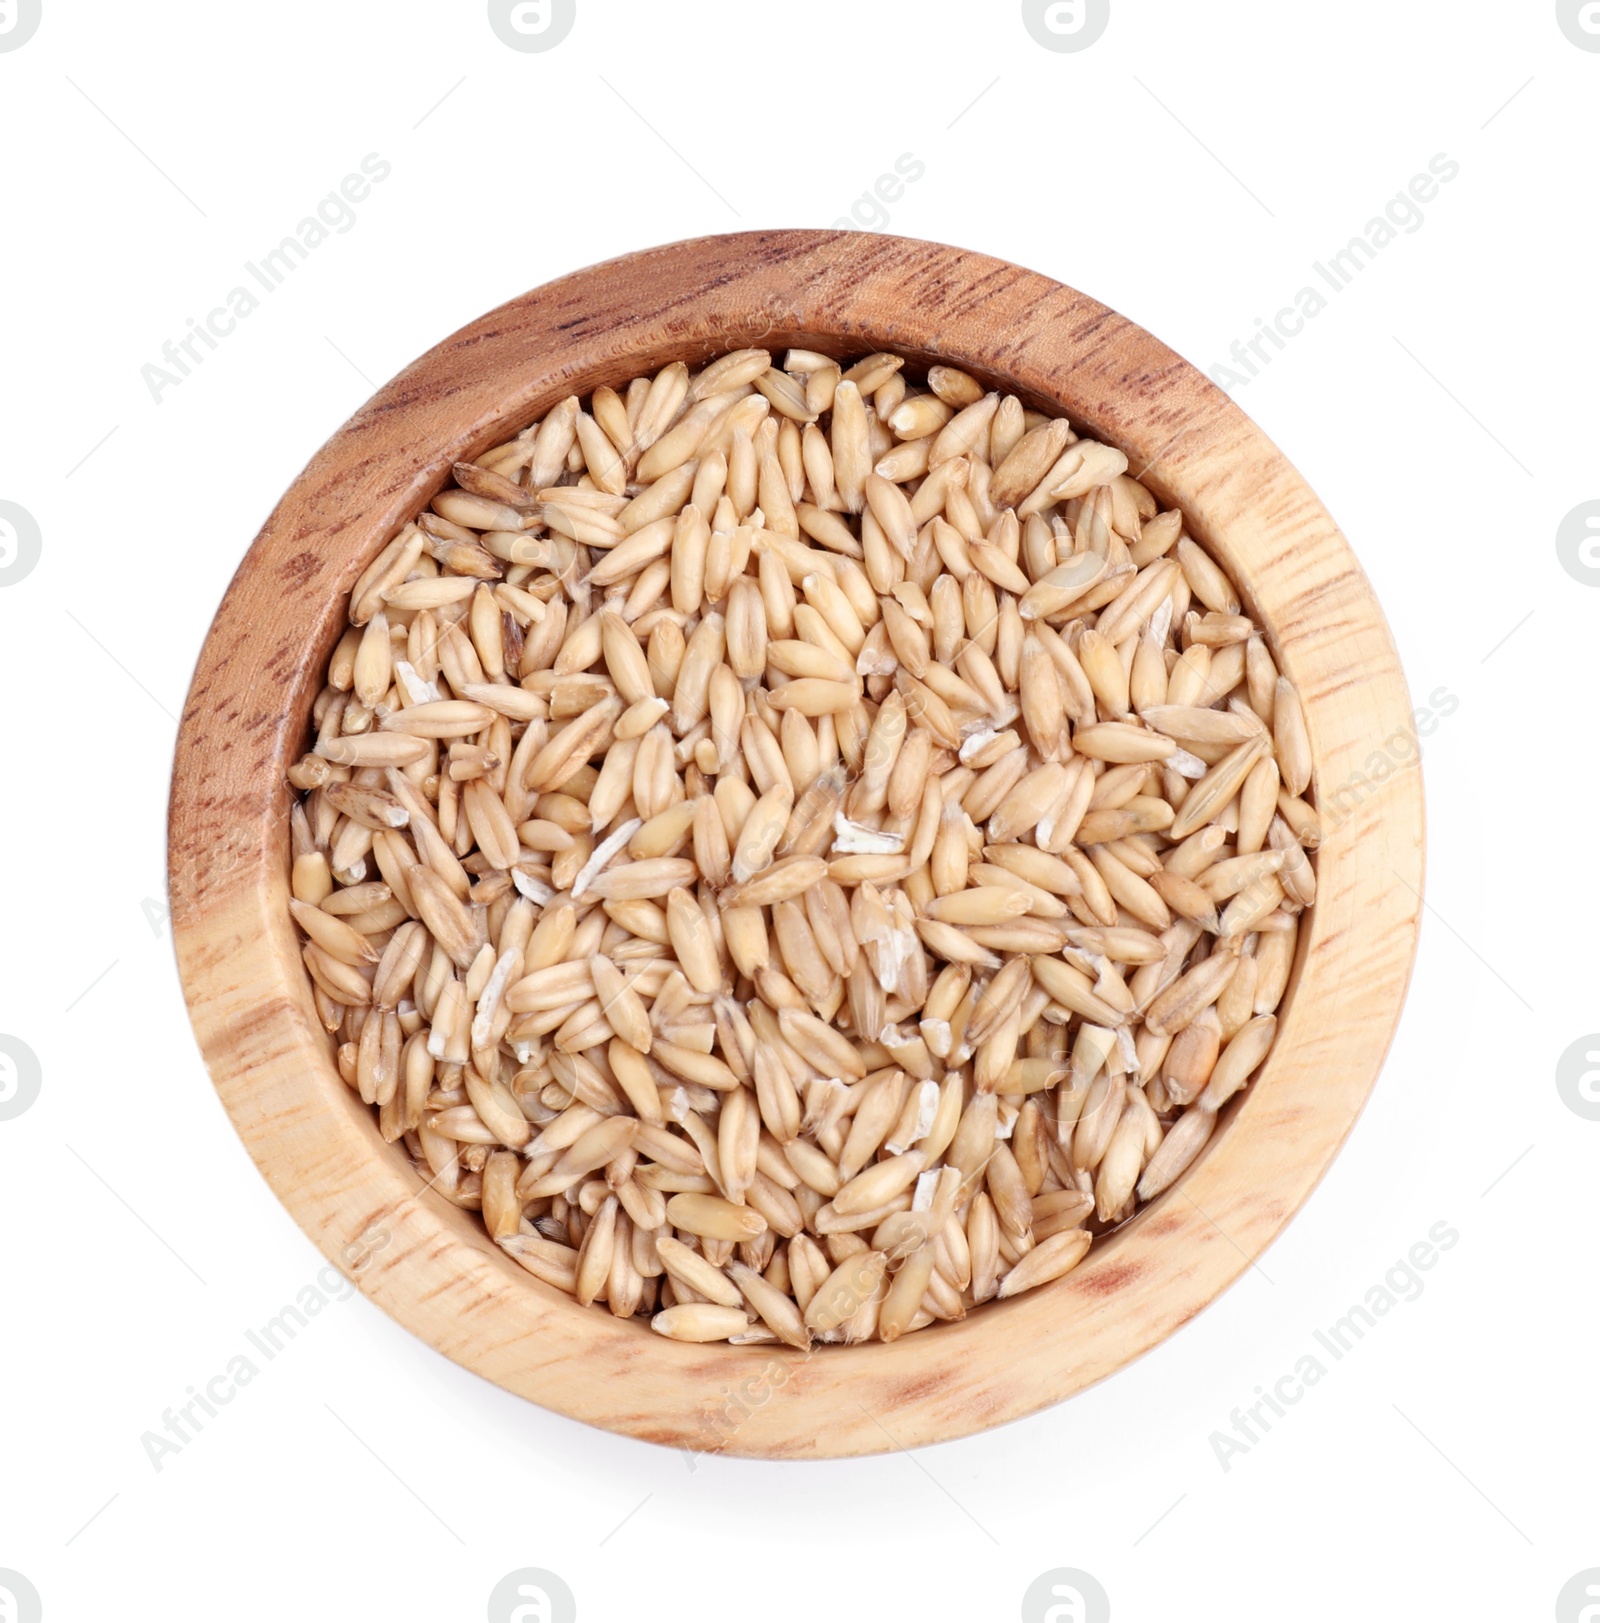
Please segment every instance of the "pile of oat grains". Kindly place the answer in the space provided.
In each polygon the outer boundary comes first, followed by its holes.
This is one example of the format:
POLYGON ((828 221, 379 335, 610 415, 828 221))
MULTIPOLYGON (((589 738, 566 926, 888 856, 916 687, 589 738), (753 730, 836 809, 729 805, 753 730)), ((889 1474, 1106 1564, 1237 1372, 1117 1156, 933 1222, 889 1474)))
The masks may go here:
POLYGON ((528 429, 467 464, 359 578, 313 714, 315 745, 292 769, 292 903, 316 1005, 346 1079, 439 1195, 475 1211, 504 1251, 543 1283, 682 1341, 884 1341, 1054 1280, 1188 1168, 1271 1047, 1320 837, 1302 708, 1224 571, 1110 448, 951 367, 747 349, 562 401, 528 429))

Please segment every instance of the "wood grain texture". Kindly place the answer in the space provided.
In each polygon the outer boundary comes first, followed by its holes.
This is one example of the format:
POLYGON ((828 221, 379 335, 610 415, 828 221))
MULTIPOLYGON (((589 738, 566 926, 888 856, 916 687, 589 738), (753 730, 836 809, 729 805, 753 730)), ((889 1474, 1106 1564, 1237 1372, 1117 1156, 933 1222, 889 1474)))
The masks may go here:
POLYGON ((877 235, 812 231, 753 233, 673 244, 578 272, 514 300, 449 338, 384 387, 310 462, 249 549, 207 637, 184 712, 172 784, 168 855, 176 949, 194 1026, 219 1093, 262 1172, 307 1234, 395 1319, 463 1366, 546 1407, 612 1430, 671 1445, 780 1458, 858 1455, 952 1438, 1034 1412, 1113 1372, 1191 1319, 1264 1250, 1324 1173, 1368 1096, 1398 1018, 1416 943, 1422 884, 1421 783, 1411 713, 1394 647, 1370 588, 1334 522, 1282 455, 1227 397, 1151 335, 1078 292, 1004 262, 939 245, 877 235), (1131 465, 1229 569, 1304 701, 1327 832, 1318 860, 1319 891, 1271 1059, 1189 1175, 1056 1284, 883 1346, 787 1349, 681 1345, 573 1302, 524 1273, 489 1242, 476 1217, 431 1194, 336 1072, 288 919, 287 768, 304 748, 310 708, 360 569, 445 481, 450 465, 510 436, 564 395, 758 343, 854 354, 881 347, 969 369, 1126 451, 1131 465))

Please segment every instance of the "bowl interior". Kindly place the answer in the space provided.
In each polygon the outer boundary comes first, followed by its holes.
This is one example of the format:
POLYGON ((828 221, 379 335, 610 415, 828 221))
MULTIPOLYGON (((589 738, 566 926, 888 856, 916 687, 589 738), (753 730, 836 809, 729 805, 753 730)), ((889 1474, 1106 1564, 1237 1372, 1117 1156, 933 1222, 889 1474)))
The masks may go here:
MULTIPOLYGON (((747 336, 721 345, 704 340, 692 348, 669 344, 639 355, 609 357, 591 372, 533 401, 523 417, 497 425, 451 460, 469 460, 520 432, 570 393, 586 398, 594 389, 607 386, 620 389, 637 376, 648 375, 677 359, 701 365, 735 348, 752 347, 747 336)), ((316 653, 301 666, 290 709, 302 739, 310 737, 310 716, 328 661, 345 625, 348 597, 327 601, 322 624, 312 645, 316 653)), ((804 348, 848 362, 891 344, 871 341, 871 335, 844 336, 833 332, 787 329, 763 335, 760 344, 778 355, 790 348, 804 348)), ((1004 374, 981 366, 968 369, 985 388, 1017 394, 1027 408, 1069 416, 1079 436, 1112 439, 1102 428, 1063 399, 1020 387, 1004 374)), ((537 1290, 563 1313, 594 1314, 551 1286, 528 1275, 494 1247, 485 1248, 514 1288, 537 1290)), ((400 522, 371 539, 355 563, 363 569, 403 525, 415 517, 449 478, 449 463, 416 471, 425 476, 426 493, 400 522)), ((1177 1196, 1181 1182, 1096 1239, 1095 1256, 1108 1256, 1121 1240, 1177 1196)), ((403 1146, 383 1141, 372 1112, 346 1087, 343 1099, 372 1141, 375 1151, 415 1174, 403 1146)), ((453 1229, 476 1242, 484 1237, 475 1215, 429 1189, 422 1194, 453 1229)), ((1279 1007, 1280 1019, 1287 1023, 1311 936, 1302 930, 1287 988, 1279 1007)), ((1247 1095, 1239 1093, 1219 1113, 1219 1126, 1193 1165, 1211 1156, 1224 1139, 1247 1095)), ((896 343, 895 350, 907 357, 908 372, 924 378, 929 365, 950 363, 948 354, 930 351, 916 352, 896 343)), ((1232 579, 1278 656, 1279 645, 1271 622, 1256 611, 1250 581, 1236 576, 1232 579)), ((624 1329, 655 1343, 659 1340, 639 1318, 619 1321, 624 1329)), ((1015 1303, 994 1300, 976 1311, 1002 1317, 1015 1303)), ((954 1324, 933 1324, 918 1332, 919 1338, 937 1337, 958 1327, 954 1324)), ((1143 480, 1167 507, 1174 504, 1155 475, 1143 480)), ((281 858, 286 883, 289 858, 286 813, 282 821, 281 858)), ((716 1343, 706 1345, 708 1357, 734 1356, 738 1350, 716 1343)), ((312 1009, 310 979, 302 971, 308 1008, 312 1009)), ((1188 527, 1209 548, 1210 541, 1192 521, 1188 527)), ((335 1063, 332 1038, 326 1043, 329 1067, 335 1063)), ((819 1347, 818 1356, 833 1356, 839 1347, 819 1347)), ((1134 448, 1118 446, 1128 453, 1133 467, 1134 448)), ((1315 802, 1315 783, 1308 797, 1315 802)))

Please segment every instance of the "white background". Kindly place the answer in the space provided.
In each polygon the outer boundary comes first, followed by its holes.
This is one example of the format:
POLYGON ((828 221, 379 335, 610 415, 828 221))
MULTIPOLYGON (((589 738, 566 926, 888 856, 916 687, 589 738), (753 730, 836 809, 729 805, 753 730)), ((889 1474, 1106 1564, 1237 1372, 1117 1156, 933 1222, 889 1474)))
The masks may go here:
POLYGON ((581 1618, 1010 1617, 1045 1568, 1086 1568, 1129 1619, 1549 1618, 1563 1583, 1600 1562, 1593 1235, 1600 1127, 1565 1107, 1554 1084, 1558 1055, 1600 1024, 1593 951, 1594 656, 1600 595, 1562 572, 1554 544, 1560 518, 1600 492, 1595 456, 1595 116, 1600 60, 1564 39, 1549 4, 1116 0, 1106 35, 1081 55, 1045 51, 1012 4, 580 0, 572 35, 547 55, 507 49, 476 4, 148 6, 45 0, 43 27, 1 61, 0 494, 38 519, 43 559, 0 593, 6 891, 0 1026, 39 1055, 43 1095, 0 1136, 0 1564, 31 1579, 50 1619, 483 1618, 489 1590, 513 1567, 551 1567, 572 1586, 581 1618), (1418 705, 1442 687, 1459 702, 1426 743, 1430 903, 1408 1008, 1371 1105, 1327 1179, 1256 1270, 1154 1354, 1062 1407, 970 1441, 854 1463, 770 1465, 685 1456, 593 1431, 520 1402, 447 1363, 359 1297, 334 1304, 158 1474, 140 1440, 323 1267, 252 1167, 212 1092, 186 1022, 164 918, 163 813, 176 714, 213 609, 255 530, 313 451, 383 380, 472 317, 556 275, 634 248, 709 232, 835 222, 905 152, 927 169, 888 210, 887 230, 982 249, 1084 288, 1209 368, 1442 152, 1461 175, 1238 396, 1339 518, 1387 610, 1418 705), (393 172, 285 284, 157 405, 140 372, 374 151, 393 172), (1268 1436, 1222 1469, 1210 1440, 1441 1220, 1460 1243, 1268 1436))

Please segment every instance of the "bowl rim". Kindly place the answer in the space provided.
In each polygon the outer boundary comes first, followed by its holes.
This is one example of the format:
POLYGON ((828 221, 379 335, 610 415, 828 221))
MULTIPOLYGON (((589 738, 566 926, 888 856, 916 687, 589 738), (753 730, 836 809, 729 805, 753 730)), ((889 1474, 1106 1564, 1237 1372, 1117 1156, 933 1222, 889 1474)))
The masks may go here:
POLYGON ((177 738, 168 815, 169 888, 179 973, 200 1049, 234 1126, 279 1199, 320 1249, 396 1320, 463 1366, 544 1407, 615 1432, 681 1448, 768 1458, 837 1458, 948 1440, 1036 1412, 1105 1377, 1173 1333, 1251 1267, 1324 1175, 1368 1098, 1398 1021, 1416 948, 1423 887, 1423 800, 1410 698, 1382 612, 1345 539, 1300 475, 1225 393, 1142 328, 1074 289, 999 259, 942 244, 867 233, 794 229, 698 238, 625 255, 539 286, 460 329, 387 383, 325 444, 286 492, 240 564, 202 646, 177 738), (518 1269, 468 1213, 425 1188, 340 1078, 316 1015, 288 913, 287 768, 297 756, 351 585, 373 555, 442 485, 452 464, 510 436, 559 399, 675 359, 789 344, 863 352, 884 348, 961 367, 1058 411, 1112 444, 1235 578, 1303 699, 1324 820, 1317 893, 1270 1059, 1183 1181, 1104 1241, 1064 1280, 891 1344, 816 1349, 678 1344, 575 1302, 518 1269))

